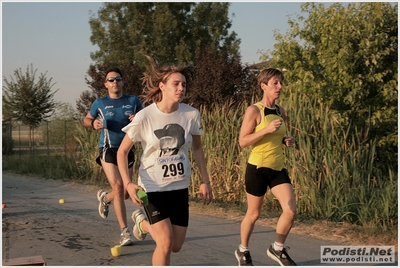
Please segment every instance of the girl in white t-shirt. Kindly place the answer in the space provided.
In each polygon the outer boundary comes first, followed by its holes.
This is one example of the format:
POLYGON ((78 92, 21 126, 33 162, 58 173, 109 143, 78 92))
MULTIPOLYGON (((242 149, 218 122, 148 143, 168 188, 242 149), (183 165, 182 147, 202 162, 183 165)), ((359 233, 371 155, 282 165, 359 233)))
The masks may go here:
POLYGON ((198 194, 207 205, 213 200, 213 195, 206 166, 206 162, 201 142, 202 129, 198 110, 182 102, 186 91, 186 79, 190 78, 192 71, 192 67, 180 67, 174 66, 158 67, 152 58, 147 56, 153 70, 144 73, 143 82, 145 86, 143 104, 152 103, 137 113, 131 123, 122 129, 126 134, 119 148, 117 158, 119 168, 125 188, 136 205, 142 206, 141 201, 135 193, 139 190, 144 190, 148 197, 148 204, 144 208, 147 219, 140 208, 132 213, 132 218, 135 223, 132 234, 139 240, 143 240, 148 232, 157 243, 152 258, 152 265, 159 266, 170 265, 170 253, 180 251, 185 239, 189 218, 189 194, 188 189, 191 172, 191 165, 189 157, 189 149, 192 148, 192 153, 201 174, 201 182, 198 194), (138 185, 131 182, 128 171, 127 155, 135 142, 141 142, 143 152, 140 161, 138 185))

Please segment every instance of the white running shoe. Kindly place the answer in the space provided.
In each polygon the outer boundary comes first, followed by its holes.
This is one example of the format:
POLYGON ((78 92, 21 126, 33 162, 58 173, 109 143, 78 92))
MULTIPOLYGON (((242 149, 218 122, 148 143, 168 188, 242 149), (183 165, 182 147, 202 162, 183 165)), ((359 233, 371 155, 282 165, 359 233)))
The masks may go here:
POLYGON ((123 246, 127 246, 133 244, 133 240, 132 239, 131 234, 128 228, 126 228, 121 232, 120 245, 123 246))
POLYGON ((144 240, 147 234, 148 233, 144 233, 139 226, 142 222, 142 221, 146 219, 146 218, 143 212, 139 209, 136 209, 132 214, 132 220, 134 221, 133 234, 136 239, 140 241, 144 240))
POLYGON ((97 198, 99 202, 99 204, 98 211, 100 216, 105 219, 108 217, 109 207, 109 202, 108 204, 104 202, 104 197, 107 193, 107 192, 101 189, 97 192, 97 198))

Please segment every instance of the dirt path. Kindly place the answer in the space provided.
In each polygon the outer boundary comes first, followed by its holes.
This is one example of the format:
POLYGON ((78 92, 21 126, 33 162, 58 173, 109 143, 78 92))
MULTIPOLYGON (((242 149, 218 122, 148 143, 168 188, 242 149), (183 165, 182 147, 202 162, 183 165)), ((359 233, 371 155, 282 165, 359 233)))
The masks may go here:
MULTIPOLYGON (((150 235, 143 241, 136 241, 133 246, 123 247, 123 254, 119 257, 111 257, 110 248, 118 243, 119 229, 112 206, 107 220, 100 218, 97 211, 98 202, 95 196, 98 188, 73 183, 7 174, 3 174, 2 181, 2 201, 7 207, 2 210, 2 221, 3 225, 2 240, 2 251, 3 261, 13 258, 42 255, 48 266, 103 266, 107 265, 128 266, 151 266, 151 258, 155 244, 150 235), (59 204, 60 197, 66 200, 64 204, 59 204)), ((233 254, 239 242, 239 229, 241 217, 224 218, 224 214, 218 211, 202 213, 201 207, 192 207, 186 242, 181 251, 171 256, 171 264, 175 266, 236 266, 237 262, 233 254)), ((289 236, 287 243, 291 248, 290 252, 291 256, 299 265, 320 266, 320 250, 322 245, 338 245, 331 241, 319 239, 315 237, 300 235, 294 233, 289 236)), ((274 237, 274 228, 257 225, 251 238, 251 250, 254 264, 259 266, 276 265, 273 261, 266 256, 265 250, 274 237)), ((126 202, 128 215, 137 208, 130 202, 126 202)), ((132 221, 128 216, 129 227, 132 228, 132 221)))

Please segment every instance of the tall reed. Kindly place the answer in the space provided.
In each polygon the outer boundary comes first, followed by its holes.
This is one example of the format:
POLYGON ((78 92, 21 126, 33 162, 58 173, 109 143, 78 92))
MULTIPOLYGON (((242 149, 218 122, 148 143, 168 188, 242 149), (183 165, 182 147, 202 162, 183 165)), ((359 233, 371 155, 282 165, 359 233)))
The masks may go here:
MULTIPOLYGON (((321 104, 311 97, 289 88, 280 99, 278 104, 284 107, 288 115, 288 134, 295 137, 295 148, 285 148, 286 165, 294 187, 298 215, 316 219, 359 224, 369 230, 390 231, 397 232, 398 220, 398 172, 390 167, 385 169, 377 168, 375 146, 375 140, 363 140, 357 130, 352 131, 350 126, 345 127, 341 126, 342 119, 340 114, 321 104)), ((240 149, 238 139, 243 116, 249 104, 245 102, 238 104, 228 100, 225 104, 211 104, 207 107, 200 107, 204 132, 202 136, 202 140, 207 162, 207 166, 216 201, 220 203, 233 203, 240 206, 245 204, 246 198, 244 186, 244 176, 246 164, 251 148, 240 149)), ((50 161, 47 155, 43 156, 37 155, 35 159, 15 156, 3 157, 3 170, 18 170, 18 172, 35 173, 52 177, 60 175, 70 178, 97 184, 104 184, 105 178, 100 166, 94 163, 98 153, 98 132, 87 129, 77 122, 75 138, 80 148, 73 157, 60 157, 54 154, 50 161)), ((269 191, 264 202, 267 211, 275 214, 280 212, 280 205, 269 191)), ((201 177, 193 161, 193 172, 190 187, 190 194, 195 197, 201 177)), ((140 144, 136 144, 136 158, 133 181, 137 183, 137 173, 141 151, 140 144)))
POLYGON ((364 225, 371 223, 382 228, 392 228, 397 226, 397 181, 391 179, 393 172, 389 167, 387 173, 389 177, 375 167, 375 140, 362 140, 357 132, 349 133, 350 126, 346 129, 340 125, 340 115, 307 96, 296 92, 292 92, 285 98, 287 107, 298 107, 289 111, 291 131, 296 137, 296 150, 287 150, 287 159, 300 213, 306 213, 317 219, 325 219, 335 221, 344 221, 364 225), (385 217, 385 224, 380 220, 385 217))
MULTIPOLYGON (((247 156, 246 151, 242 151, 238 143, 238 129, 240 128, 241 120, 245 107, 244 105, 237 107, 233 102, 229 101, 223 105, 214 104, 210 110, 206 111, 205 107, 201 107, 200 111, 202 115, 202 120, 204 133, 202 136, 202 141, 207 161, 207 167, 212 185, 217 199, 221 198, 224 201, 240 203, 244 201, 243 186, 243 170, 247 156)), ((192 194, 199 187, 197 179, 196 183, 192 184, 192 194)), ((197 169, 193 169, 193 175, 195 178, 200 176, 197 169)))
POLYGON ((76 159, 76 176, 78 180, 88 181, 92 183, 102 183, 105 179, 104 175, 102 172, 101 168, 95 161, 99 154, 98 150, 99 132, 94 130, 85 128, 81 123, 76 123, 77 134, 75 138, 79 145, 80 150, 76 159))
MULTIPOLYGON (((340 115, 304 94, 289 91, 285 97, 280 100, 280 105, 286 108, 289 117, 288 134, 294 136, 296 141, 295 148, 285 148, 286 160, 286 165, 294 187, 295 196, 297 203, 298 214, 317 219, 348 222, 387 230, 397 226, 397 173, 389 168, 385 171, 381 171, 375 168, 375 140, 364 141, 360 139, 361 135, 349 132, 350 126, 343 128, 340 124, 340 115)), ((234 105, 232 101, 223 105, 213 104, 206 108, 200 108, 204 131, 202 138, 208 166, 216 200, 220 202, 230 202, 241 204, 245 201, 244 178, 244 171, 250 148, 241 149, 238 144, 238 140, 242 118, 248 104, 234 105)), ((265 199, 265 205, 269 211, 276 212, 280 211, 279 203, 269 192, 265 199)), ((191 185, 191 193, 195 194, 198 188, 199 172, 194 167, 193 172, 194 181, 191 185)))

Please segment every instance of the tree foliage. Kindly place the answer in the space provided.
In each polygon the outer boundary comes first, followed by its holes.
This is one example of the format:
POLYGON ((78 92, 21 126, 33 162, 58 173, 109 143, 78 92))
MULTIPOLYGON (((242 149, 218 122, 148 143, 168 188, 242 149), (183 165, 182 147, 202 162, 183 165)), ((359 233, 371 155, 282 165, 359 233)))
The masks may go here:
MULTIPOLYGON (((76 101, 77 109, 82 115, 86 115, 89 110, 92 103, 96 98, 101 97, 107 94, 107 90, 104 86, 104 80, 106 71, 113 65, 108 66, 105 64, 100 63, 90 65, 88 73, 91 79, 87 77, 85 78, 87 86, 91 89, 85 91, 81 93, 80 98, 76 101)), ((116 66, 122 71, 124 85, 123 90, 124 94, 127 94, 139 96, 142 92, 142 87, 141 83, 140 78, 144 70, 140 69, 137 64, 133 63, 126 62, 116 66)))
POLYGON ((334 3, 326 8, 324 4, 308 3, 302 5, 302 12, 308 13, 307 19, 298 14, 297 19, 289 19, 290 29, 285 36, 276 31, 275 36, 277 41, 272 52, 264 55, 264 59, 271 57, 272 65, 285 69, 285 82, 290 90, 305 94, 323 104, 329 106, 337 111, 344 125, 350 125, 353 129, 357 128, 367 138, 373 135, 378 139, 378 145, 380 160, 393 159, 393 163, 397 162, 397 147, 398 131, 397 124, 398 110, 397 106, 398 100, 398 12, 397 3, 389 3, 370 2, 366 3, 351 3, 344 6, 340 3, 334 3))
POLYGON ((90 54, 93 61, 109 64, 121 64, 121 62, 137 63, 142 69, 148 65, 145 55, 155 56, 160 62, 177 63, 191 63, 197 50, 205 46, 217 49, 230 47, 234 52, 238 52, 240 42, 236 37, 236 33, 233 32, 229 34, 228 29, 232 26, 228 16, 229 3, 214 3, 210 2, 204 3, 176 2, 126 2, 120 3, 110 2, 105 4, 98 12, 98 17, 92 15, 89 21, 92 32, 90 40, 95 45, 99 45, 99 50, 90 54))
POLYGON ((78 110, 86 114, 94 98, 103 95, 103 78, 106 67, 116 66, 120 68, 124 76, 124 92, 128 94, 140 95, 142 91, 141 78, 143 72, 150 67, 145 55, 150 55, 160 63, 169 64, 193 64, 199 72, 195 76, 195 81, 188 100, 198 106, 205 102, 219 101, 242 87, 242 84, 236 86, 232 84, 239 79, 241 84, 247 80, 240 77, 246 77, 246 68, 240 73, 240 58, 239 49, 240 41, 235 32, 228 32, 232 24, 228 14, 229 2, 201 2, 197 3, 183 2, 127 2, 121 3, 111 2, 106 4, 97 12, 97 17, 92 13, 89 23, 92 30, 91 42, 99 47, 98 51, 91 53, 91 57, 96 63, 90 66, 88 73, 92 80, 85 79, 92 92, 83 92, 77 103, 78 110), (212 81, 206 82, 212 76, 212 81), (205 81, 199 81, 201 77, 205 81))
POLYGON ((196 54, 194 59, 196 63, 195 74, 195 79, 188 89, 187 96, 185 102, 187 102, 198 108, 202 105, 205 105, 205 109, 211 103, 217 103, 222 104, 226 102, 230 99, 234 101, 237 100, 243 101, 243 92, 248 89, 249 85, 256 82, 254 74, 252 75, 254 79, 250 81, 246 79, 251 75, 248 68, 242 66, 240 58, 238 55, 232 57, 227 51, 218 51, 207 49, 203 49, 196 54))
POLYGON ((40 74, 38 81, 35 84, 35 78, 37 69, 33 70, 33 65, 31 64, 24 74, 20 68, 14 71, 15 80, 11 75, 10 80, 4 77, 3 78, 4 83, 2 100, 3 102, 3 113, 17 121, 19 121, 26 125, 29 125, 31 131, 36 127, 44 120, 48 118, 53 114, 55 106, 57 105, 53 98, 58 89, 52 92, 52 78, 47 79, 46 74, 48 72, 40 74))

